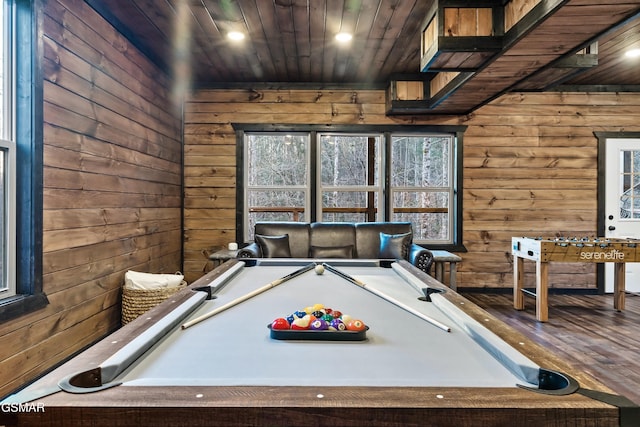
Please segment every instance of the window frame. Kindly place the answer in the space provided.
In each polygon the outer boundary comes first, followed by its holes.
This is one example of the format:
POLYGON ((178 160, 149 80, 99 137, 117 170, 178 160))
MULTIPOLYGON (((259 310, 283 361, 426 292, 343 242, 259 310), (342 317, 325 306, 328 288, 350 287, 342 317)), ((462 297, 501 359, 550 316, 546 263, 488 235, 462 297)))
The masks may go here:
POLYGON ((10 297, 0 299, 0 323, 39 309, 47 305, 48 301, 43 291, 42 268, 43 192, 43 42, 40 32, 43 20, 43 6, 41 0, 8 0, 13 2, 14 10, 15 63, 14 70, 14 121, 15 151, 17 168, 15 180, 16 184, 15 203, 16 210, 15 225, 16 235, 15 256, 16 294, 10 297))
MULTIPOLYGON (((236 235, 240 242, 249 243, 245 238, 246 226, 244 219, 245 204, 244 191, 244 132, 309 132, 311 140, 311 159, 318 159, 317 134, 337 133, 344 134, 352 133, 360 135, 381 133, 383 136, 382 140, 383 159, 391 159, 391 145, 384 142, 390 141, 392 134, 418 135, 427 134, 453 134, 453 143, 451 160, 453 167, 451 176, 454 181, 452 185, 453 198, 450 205, 452 222, 450 243, 418 243, 421 245, 436 250, 445 250, 457 252, 467 252, 462 240, 463 234, 462 210, 463 206, 462 192, 463 178, 463 136, 468 126, 461 125, 315 125, 280 124, 230 123, 236 132, 236 179, 236 235)), ((388 222, 392 211, 391 206, 392 200, 389 193, 390 185, 390 174, 391 162, 382 160, 382 174, 384 198, 383 203, 384 216, 381 220, 388 222)), ((317 183, 318 176, 317 160, 310 164, 311 172, 312 210, 309 221, 317 221, 318 204, 317 183)))
POLYGON ((14 8, 11 2, 3 1, 2 5, 3 11, 2 16, 3 24, 2 29, 5 33, 1 48, 3 52, 2 71, 2 89, 3 93, 2 104, 3 125, 0 134, 0 149, 3 153, 2 160, 2 182, 4 186, 3 197, 1 201, 3 214, 2 230, 0 247, 3 266, 2 273, 2 279, 5 286, 0 288, 0 300, 16 296, 15 269, 16 254, 14 249, 16 242, 16 211, 15 207, 16 187, 16 153, 14 112, 15 108, 14 84, 15 80, 15 50, 14 46, 16 42, 14 32, 14 8))

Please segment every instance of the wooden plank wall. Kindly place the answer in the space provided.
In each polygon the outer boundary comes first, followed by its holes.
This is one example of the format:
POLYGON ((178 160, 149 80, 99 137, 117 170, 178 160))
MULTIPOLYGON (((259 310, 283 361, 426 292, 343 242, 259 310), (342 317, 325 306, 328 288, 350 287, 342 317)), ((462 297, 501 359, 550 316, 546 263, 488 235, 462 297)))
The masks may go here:
MULTIPOLYGON (((458 278, 460 287, 510 288, 512 284, 512 258, 510 252, 511 236, 583 236, 596 234, 597 141, 593 131, 640 131, 640 93, 519 93, 506 95, 469 115, 458 117, 385 117, 383 91, 317 90, 284 90, 203 90, 195 93, 185 106, 185 270, 191 281, 212 267, 206 255, 235 240, 235 136, 230 123, 369 124, 421 124, 468 125, 464 140, 464 244, 469 252, 463 253, 458 278)), ((594 288, 595 283, 594 265, 574 264, 551 264, 550 281, 554 287, 594 288)), ((527 279, 532 285, 534 276, 529 274, 527 279)), ((527 271, 532 271, 533 265, 526 264, 527 271)))
POLYGON ((5 395, 48 368, 118 327, 120 320, 120 288, 127 269, 152 272, 176 272, 181 266, 181 117, 172 106, 169 79, 81 0, 47 0, 45 4, 43 22, 44 66, 44 187, 43 286, 50 303, 46 308, 0 325, 0 396, 5 395))

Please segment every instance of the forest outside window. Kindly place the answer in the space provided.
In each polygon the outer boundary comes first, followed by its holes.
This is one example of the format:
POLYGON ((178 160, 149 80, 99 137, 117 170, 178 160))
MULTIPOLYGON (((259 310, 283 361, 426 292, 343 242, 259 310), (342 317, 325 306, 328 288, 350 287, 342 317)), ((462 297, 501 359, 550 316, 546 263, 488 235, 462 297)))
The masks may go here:
POLYGON ((246 241, 252 241, 255 223, 259 221, 342 222, 399 221, 411 222, 414 230, 414 241, 432 248, 461 249, 460 184, 461 132, 457 129, 448 132, 388 131, 376 128, 374 132, 333 129, 329 132, 311 130, 304 132, 297 126, 295 131, 239 131, 238 140, 241 147, 238 172, 243 174, 238 191, 244 193, 237 206, 243 219, 238 229, 246 241))

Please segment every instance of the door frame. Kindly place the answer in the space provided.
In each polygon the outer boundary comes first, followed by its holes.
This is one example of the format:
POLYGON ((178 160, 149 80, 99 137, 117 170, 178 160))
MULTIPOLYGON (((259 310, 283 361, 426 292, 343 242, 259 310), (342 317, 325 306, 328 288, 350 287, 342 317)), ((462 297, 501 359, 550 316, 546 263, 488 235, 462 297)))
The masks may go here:
MULTIPOLYGON (((605 190, 605 173, 607 160, 605 152, 607 139, 640 139, 640 132, 593 132, 598 140, 597 149, 597 220, 596 225, 598 237, 605 235, 605 190)), ((604 295, 605 289, 605 267, 603 263, 598 263, 596 266, 596 276, 597 292, 604 295)))

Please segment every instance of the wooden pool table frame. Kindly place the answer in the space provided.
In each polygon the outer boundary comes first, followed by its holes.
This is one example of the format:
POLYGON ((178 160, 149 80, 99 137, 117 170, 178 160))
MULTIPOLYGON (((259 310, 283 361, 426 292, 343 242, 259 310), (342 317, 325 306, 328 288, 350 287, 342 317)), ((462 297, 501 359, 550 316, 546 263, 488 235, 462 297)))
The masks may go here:
MULTIPOLYGON (((223 425, 227 426, 290 425, 370 425, 381 426, 448 425, 463 426, 476 425, 551 426, 621 426, 621 411, 619 407, 578 393, 560 396, 541 394, 518 388, 446 388, 446 397, 439 396, 443 388, 423 387, 321 387, 273 386, 159 387, 122 386, 87 394, 54 393, 37 401, 44 403, 44 412, 0 412, 0 419, 6 426, 130 426, 172 426, 179 425, 200 426, 223 425)), ((237 262, 233 259, 204 276, 189 287, 78 355, 72 362, 66 364, 39 380, 42 384, 56 384, 63 377, 86 367, 89 360, 103 360, 147 329, 155 320, 163 317, 191 295, 191 289, 205 286, 237 262)), ((447 290, 446 297, 513 347, 527 350, 521 352, 538 365, 571 375, 584 388, 606 398, 625 400, 586 374, 575 370, 570 365, 453 291, 447 290)), ((402 260, 402 265, 430 286, 445 289, 449 288, 402 260)), ((203 365, 202 369, 216 368, 203 365)))

